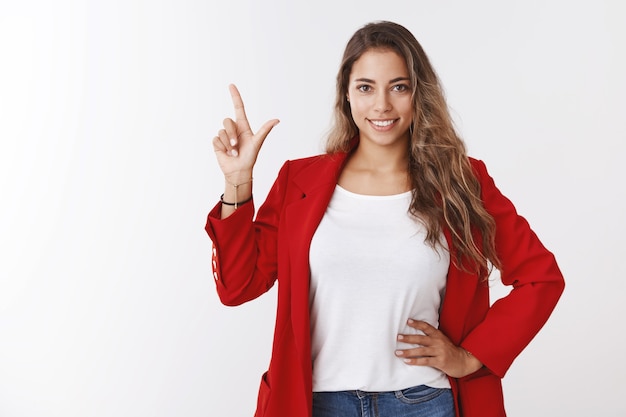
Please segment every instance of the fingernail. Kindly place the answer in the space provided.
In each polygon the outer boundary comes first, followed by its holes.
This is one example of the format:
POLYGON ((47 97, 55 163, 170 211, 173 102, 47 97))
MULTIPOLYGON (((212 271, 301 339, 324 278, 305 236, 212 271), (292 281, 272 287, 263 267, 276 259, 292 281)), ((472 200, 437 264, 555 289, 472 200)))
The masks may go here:
POLYGON ((414 323, 414 320, 412 319, 408 319, 407 323, 412 324, 414 323))
POLYGON ((399 350, 395 351, 395 353, 397 356, 401 356, 403 355, 403 351, 399 350))
POLYGON ((237 140, 233 138, 230 139, 230 144, 231 146, 235 146, 237 144, 237 140))
POLYGON ((231 155, 234 157, 238 156, 238 151, 236 149, 232 149, 231 151, 231 155))
POLYGON ((410 363, 411 361, 412 360, 407 358, 405 359, 404 360, 405 363, 410 363))
POLYGON ((402 335, 398 335, 397 338, 399 340, 403 340, 404 338, 404 336, 402 335))

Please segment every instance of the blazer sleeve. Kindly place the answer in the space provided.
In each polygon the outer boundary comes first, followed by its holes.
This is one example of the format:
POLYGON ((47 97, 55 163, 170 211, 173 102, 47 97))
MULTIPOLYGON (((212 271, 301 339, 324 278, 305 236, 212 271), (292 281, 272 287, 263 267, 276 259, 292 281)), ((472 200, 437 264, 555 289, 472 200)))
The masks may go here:
POLYGON ((212 269, 218 295, 222 303, 229 306, 239 305, 256 298, 271 289, 277 278, 277 242, 279 220, 287 182, 289 164, 285 163, 271 189, 266 200, 260 208, 254 220, 254 203, 243 205, 227 218, 221 219, 221 203, 219 203, 209 212, 205 229, 212 242, 212 269))
POLYGON ((499 377, 503 377, 513 361, 530 342, 549 318, 564 289, 564 279, 553 254, 545 248, 524 218, 518 214, 513 204, 498 189, 482 161, 472 160, 472 164, 481 184, 482 196, 485 208, 494 217, 496 224, 496 249, 502 265, 500 272, 502 283, 512 288, 509 294, 495 302, 488 311, 483 321, 472 330, 462 342, 462 346, 479 358, 488 369, 499 377))

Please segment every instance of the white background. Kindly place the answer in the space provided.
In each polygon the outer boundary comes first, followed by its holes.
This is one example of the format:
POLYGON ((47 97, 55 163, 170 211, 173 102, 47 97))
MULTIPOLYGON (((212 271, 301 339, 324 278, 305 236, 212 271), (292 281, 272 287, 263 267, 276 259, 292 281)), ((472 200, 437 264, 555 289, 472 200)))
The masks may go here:
POLYGON ((501 190, 514 202, 559 261, 568 287, 549 322, 515 363, 503 382, 509 416, 626 416, 624 351, 626 214, 625 192, 626 36, 623 1, 554 1, 323 1, 319 2, 261 1, 1 1, 0 10, 0 416, 252 416, 259 379, 269 360, 276 290, 245 306, 230 309, 219 304, 210 270, 210 241, 203 230, 206 213, 216 202, 224 186, 210 144, 224 117, 233 115, 227 85, 232 81, 240 87, 254 129, 274 116, 281 119, 261 152, 255 175, 255 193, 262 201, 283 160, 318 153, 330 121, 336 71, 346 41, 357 28, 371 20, 390 19, 407 26, 419 39, 441 77, 455 121, 472 155, 485 161, 501 190))

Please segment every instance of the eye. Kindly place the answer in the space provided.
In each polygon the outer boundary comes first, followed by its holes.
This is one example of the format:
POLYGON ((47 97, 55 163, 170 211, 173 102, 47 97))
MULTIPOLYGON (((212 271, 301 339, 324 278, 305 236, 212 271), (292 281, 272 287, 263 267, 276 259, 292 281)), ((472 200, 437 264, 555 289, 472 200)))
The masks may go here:
POLYGON ((409 86, 405 84, 397 84, 392 87, 392 91, 399 92, 405 92, 409 91, 409 86))
POLYGON ((362 92, 369 92, 373 89, 372 88, 370 85, 364 84, 363 85, 359 85, 355 88, 359 91, 362 92))

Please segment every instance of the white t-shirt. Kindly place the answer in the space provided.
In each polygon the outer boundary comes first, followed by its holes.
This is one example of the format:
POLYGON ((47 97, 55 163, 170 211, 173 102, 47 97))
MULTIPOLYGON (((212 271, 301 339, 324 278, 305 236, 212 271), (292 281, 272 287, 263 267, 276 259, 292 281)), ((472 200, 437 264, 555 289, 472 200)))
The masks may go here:
POLYGON ((423 384, 439 388, 450 388, 446 374, 434 368, 408 365, 394 354, 395 350, 410 347, 397 341, 397 334, 414 334, 418 332, 405 324, 409 318, 425 321, 438 328, 440 303, 443 297, 450 258, 447 250, 438 246, 436 250, 425 241, 426 229, 423 223, 408 213, 412 192, 388 196, 373 196, 354 194, 337 185, 324 216, 311 242, 310 253, 311 278, 310 291, 313 373, 313 391, 338 391, 345 390, 386 391, 397 390, 423 384))

